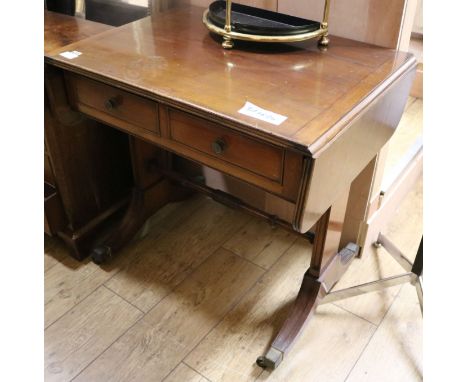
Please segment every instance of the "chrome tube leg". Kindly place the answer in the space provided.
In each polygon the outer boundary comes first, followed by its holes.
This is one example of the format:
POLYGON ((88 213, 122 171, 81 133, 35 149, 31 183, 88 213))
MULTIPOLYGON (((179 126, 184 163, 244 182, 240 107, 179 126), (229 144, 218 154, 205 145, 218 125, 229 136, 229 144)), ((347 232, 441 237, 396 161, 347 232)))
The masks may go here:
POLYGON ((415 283, 415 287, 417 292, 419 302, 421 311, 421 314, 423 314, 423 287, 421 277, 418 277, 415 283))
POLYGON ((414 276, 412 273, 408 273, 399 275, 362 284, 358 285, 348 288, 330 292, 321 300, 321 304, 323 304, 340 301, 341 300, 359 296, 365 294, 369 293, 383 290, 388 288, 406 283, 411 281, 414 276))
POLYGON ((410 260, 408 260, 404 254, 397 248, 398 247, 380 232, 377 242, 373 244, 379 243, 379 245, 384 247, 387 252, 393 257, 395 261, 397 261, 404 270, 408 272, 413 271, 413 265, 410 260))

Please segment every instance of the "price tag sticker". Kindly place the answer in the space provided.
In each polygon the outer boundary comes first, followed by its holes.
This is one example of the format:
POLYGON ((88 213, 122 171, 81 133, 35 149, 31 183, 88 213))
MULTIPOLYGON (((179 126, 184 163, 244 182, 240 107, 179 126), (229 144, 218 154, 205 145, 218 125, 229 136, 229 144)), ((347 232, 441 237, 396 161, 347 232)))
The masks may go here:
POLYGON ((68 59, 73 59, 81 55, 82 53, 78 51, 68 51, 60 53, 60 56, 64 57, 68 59))
POLYGON ((245 115, 267 122, 275 125, 279 125, 285 121, 288 117, 273 112, 268 110, 263 109, 247 101, 245 104, 238 112, 245 115))

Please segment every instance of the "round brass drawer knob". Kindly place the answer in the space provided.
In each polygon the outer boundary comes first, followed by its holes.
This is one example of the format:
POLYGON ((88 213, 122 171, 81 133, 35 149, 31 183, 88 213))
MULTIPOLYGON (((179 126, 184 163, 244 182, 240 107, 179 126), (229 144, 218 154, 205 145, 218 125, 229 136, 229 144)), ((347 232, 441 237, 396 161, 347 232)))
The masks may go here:
POLYGON ((110 111, 114 109, 118 106, 120 102, 119 103, 119 99, 116 95, 116 97, 112 97, 106 100, 104 104, 105 108, 110 111))
POLYGON ((212 149, 215 154, 222 154, 225 150, 227 146, 226 142, 223 139, 219 138, 212 142, 212 149))

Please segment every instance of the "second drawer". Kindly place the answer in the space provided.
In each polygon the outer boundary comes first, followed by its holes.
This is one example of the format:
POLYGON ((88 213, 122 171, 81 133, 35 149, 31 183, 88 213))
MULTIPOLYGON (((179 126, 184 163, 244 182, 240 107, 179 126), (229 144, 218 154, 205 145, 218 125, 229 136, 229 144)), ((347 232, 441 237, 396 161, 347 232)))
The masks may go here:
POLYGON ((284 149, 271 145, 232 131, 202 119, 180 111, 169 110, 169 126, 171 139, 175 141, 234 165, 250 171, 258 175, 265 177, 281 184, 282 180, 284 156, 284 149))

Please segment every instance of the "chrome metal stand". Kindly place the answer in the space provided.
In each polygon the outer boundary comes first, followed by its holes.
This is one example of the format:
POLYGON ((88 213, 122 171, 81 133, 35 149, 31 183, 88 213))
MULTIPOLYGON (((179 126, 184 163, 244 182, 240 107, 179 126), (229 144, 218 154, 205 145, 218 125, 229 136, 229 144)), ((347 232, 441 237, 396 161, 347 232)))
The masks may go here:
POLYGON ((407 272, 402 274, 362 284, 348 288, 335 291, 332 289, 320 302, 320 304, 329 303, 385 289, 391 287, 409 282, 415 286, 417 293, 421 310, 421 314, 423 314, 423 286, 422 282, 423 262, 423 237, 421 240, 414 263, 411 263, 391 241, 382 234, 379 234, 378 241, 374 244, 378 247, 383 246, 387 251, 402 267, 407 272))

